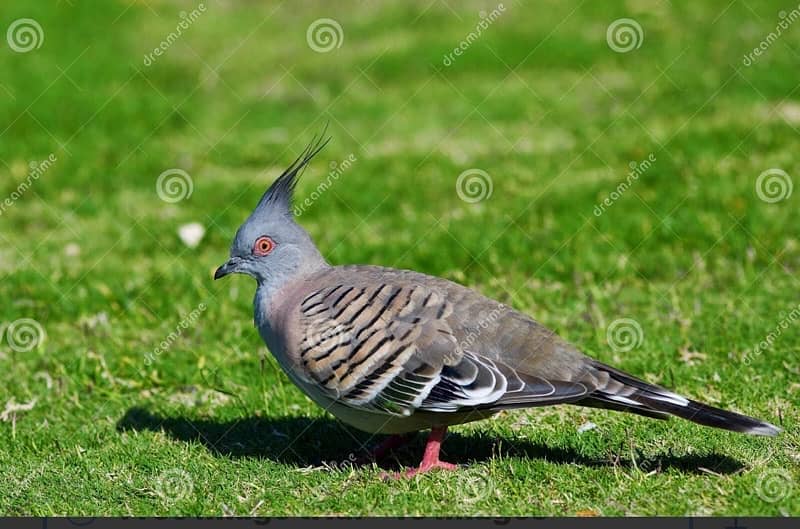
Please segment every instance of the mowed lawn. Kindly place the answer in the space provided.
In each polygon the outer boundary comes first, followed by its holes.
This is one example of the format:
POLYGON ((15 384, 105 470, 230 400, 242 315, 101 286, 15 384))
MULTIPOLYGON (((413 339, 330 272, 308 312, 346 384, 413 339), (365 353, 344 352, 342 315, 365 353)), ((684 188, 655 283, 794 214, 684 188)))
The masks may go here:
POLYGON ((0 2, 0 7, 0 237, 0 513, 8 515, 618 515, 800 515, 800 311, 800 188, 800 86, 800 14, 783 2, 616 1, 612 2, 406 2, 289 3, 149 0, 94 2, 15 2, 0 2), (516 411, 450 430, 444 456, 465 468, 403 481, 381 481, 380 472, 418 463, 425 435, 378 467, 351 463, 379 439, 344 426, 308 400, 281 372, 252 325, 253 280, 240 276, 213 283, 213 270, 226 259, 232 237, 265 188, 327 123, 333 140, 305 173, 297 189, 302 222, 331 263, 367 263, 414 269, 460 282, 529 314, 597 358, 697 399, 769 420, 786 430, 776 438, 748 437, 675 420, 665 422, 569 406, 516 411), (206 232, 194 248, 181 239, 179 229, 195 222, 206 232))

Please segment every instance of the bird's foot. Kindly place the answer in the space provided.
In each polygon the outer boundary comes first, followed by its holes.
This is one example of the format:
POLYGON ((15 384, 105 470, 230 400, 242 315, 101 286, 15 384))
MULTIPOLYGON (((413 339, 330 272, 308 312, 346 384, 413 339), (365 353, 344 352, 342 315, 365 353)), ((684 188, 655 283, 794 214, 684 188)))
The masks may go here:
POLYGON ((408 470, 404 472, 392 475, 382 474, 383 479, 392 477, 396 479, 403 478, 410 478, 423 473, 438 469, 447 470, 456 470, 458 466, 450 463, 444 462, 439 459, 440 451, 440 447, 446 433, 446 427, 433 427, 427 442, 423 458, 418 468, 408 470))
POLYGON ((420 474, 426 473, 435 470, 445 470, 450 471, 459 469, 458 465, 442 461, 428 462, 429 463, 423 462, 419 467, 410 469, 400 472, 389 473, 383 472, 380 476, 382 480, 397 479, 405 479, 412 478, 420 474))
POLYGON ((457 464, 437 460, 433 462, 424 462, 417 468, 408 470, 403 473, 405 477, 413 477, 419 474, 426 473, 438 469, 451 471, 459 468, 457 464))

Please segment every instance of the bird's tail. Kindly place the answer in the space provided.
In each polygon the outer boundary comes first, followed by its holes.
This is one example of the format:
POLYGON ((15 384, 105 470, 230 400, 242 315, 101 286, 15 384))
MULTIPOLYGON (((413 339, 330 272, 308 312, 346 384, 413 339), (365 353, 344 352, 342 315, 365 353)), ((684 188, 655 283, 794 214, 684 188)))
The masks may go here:
POLYGON ((665 418, 670 414, 699 424, 748 434, 772 436, 777 435, 782 430, 771 424, 751 417, 717 408, 683 397, 664 388, 648 383, 602 363, 593 361, 591 366, 596 376, 605 382, 586 399, 578 402, 578 404, 630 412, 656 418, 665 418))

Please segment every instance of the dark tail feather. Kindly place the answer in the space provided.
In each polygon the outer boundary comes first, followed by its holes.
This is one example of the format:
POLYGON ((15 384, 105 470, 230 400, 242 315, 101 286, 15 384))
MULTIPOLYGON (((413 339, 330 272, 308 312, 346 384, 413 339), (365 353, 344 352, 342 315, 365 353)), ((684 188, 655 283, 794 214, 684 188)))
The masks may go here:
POLYGON ((578 404, 598 407, 602 407, 636 413, 642 415, 663 418, 665 414, 674 415, 704 425, 754 435, 774 436, 781 432, 781 429, 763 421, 737 413, 724 410, 685 398, 664 388, 647 383, 614 368, 594 361, 591 366, 598 371, 608 375, 609 380, 603 389, 599 389, 592 393, 590 397, 578 404))
POLYGON ((619 404, 607 399, 600 398, 595 393, 593 396, 574 403, 576 405, 610 410, 631 413, 654 419, 667 420, 670 416, 668 413, 656 411, 652 409, 641 406, 633 407, 629 405, 619 404))

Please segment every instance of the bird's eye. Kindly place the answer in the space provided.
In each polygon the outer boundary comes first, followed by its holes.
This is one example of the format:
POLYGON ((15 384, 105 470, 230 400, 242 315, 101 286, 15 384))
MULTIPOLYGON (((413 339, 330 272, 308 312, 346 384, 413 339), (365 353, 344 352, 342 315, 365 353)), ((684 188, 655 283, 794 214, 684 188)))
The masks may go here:
POLYGON ((260 236, 255 242, 253 248, 253 254, 260 256, 265 256, 269 254, 273 249, 275 245, 273 240, 267 236, 260 236))

